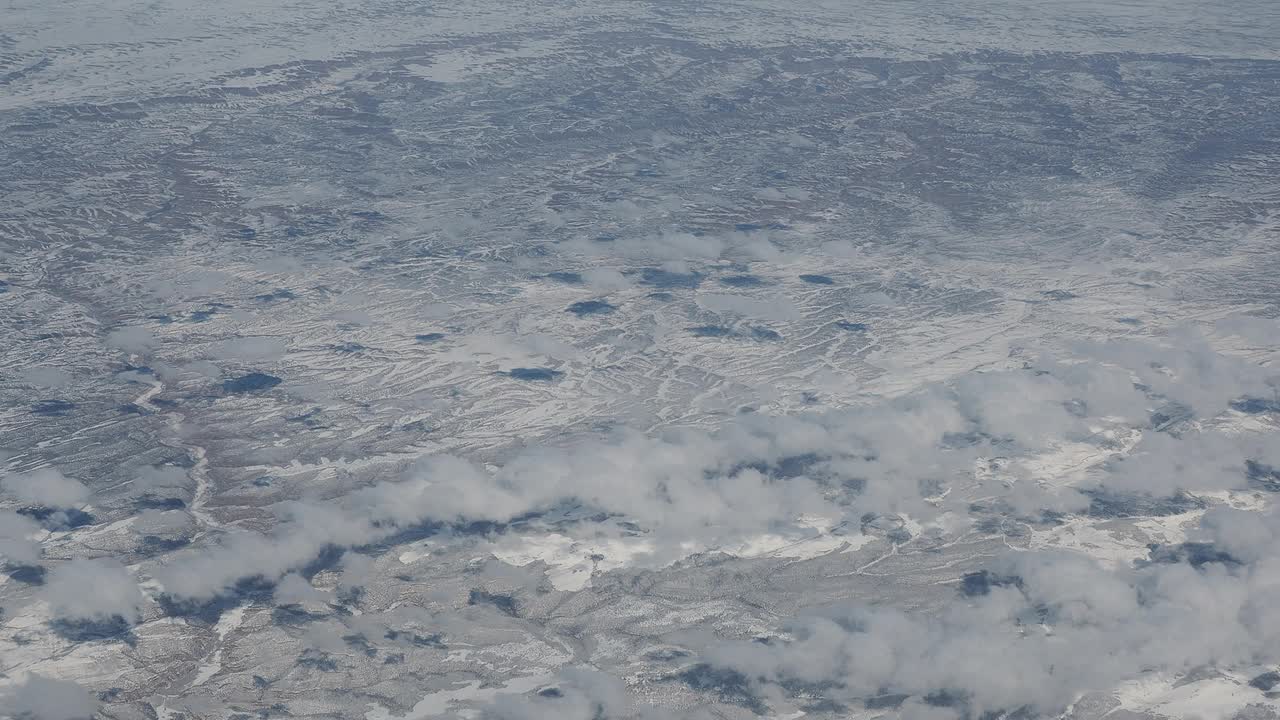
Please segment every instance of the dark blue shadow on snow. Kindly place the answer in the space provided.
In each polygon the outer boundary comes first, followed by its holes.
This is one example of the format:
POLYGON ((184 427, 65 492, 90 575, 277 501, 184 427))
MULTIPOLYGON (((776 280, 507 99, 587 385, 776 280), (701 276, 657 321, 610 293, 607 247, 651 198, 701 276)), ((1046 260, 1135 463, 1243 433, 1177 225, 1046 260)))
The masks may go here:
POLYGON ((1270 399, 1251 397, 1244 397, 1231 402, 1230 407, 1236 411, 1248 414, 1280 413, 1280 398, 1274 399, 1270 399))
POLYGON ((547 274, 545 277, 552 280, 563 283, 576 285, 583 283, 583 278, 579 273, 571 272, 556 271, 547 274))
POLYGON ((1249 681, 1249 685, 1264 692, 1269 692, 1280 685, 1280 672, 1274 671, 1270 671, 1256 676, 1249 681))
POLYGON ((732 287, 757 287, 767 285, 767 282, 756 276, 748 274, 727 276, 719 279, 719 283, 732 287))
POLYGON ((837 328, 852 332, 865 332, 869 330, 869 326, 863 323, 858 323, 846 321, 837 321, 835 324, 837 328))
POLYGON ((1023 588, 1023 582, 1020 577, 1013 575, 998 575, 985 570, 967 573, 961 578, 960 592, 967 597, 973 597, 989 595, 993 587, 1010 587, 1023 588))
POLYGON ((1078 298, 1079 296, 1072 292, 1064 290, 1051 290, 1047 291, 1041 291, 1039 294, 1044 297, 1056 301, 1063 301, 1078 298))
POLYGON ((670 289, 675 288, 693 289, 700 285, 703 279, 703 275, 697 272, 683 273, 674 272, 656 268, 646 268, 641 271, 641 284, 670 289))
POLYGON ((146 535, 141 538, 143 549, 149 553, 153 553, 170 552, 179 548, 184 547, 190 544, 190 539, 186 538, 168 538, 152 535, 146 535))
POLYGON ((493 593, 480 589, 472 589, 469 594, 468 602, 469 606, 485 605, 492 606, 504 614, 513 617, 518 617, 518 606, 514 597, 506 594, 493 593))
POLYGON ((565 311, 580 317, 588 315, 609 314, 616 310, 615 306, 605 301, 597 300, 578 301, 569 306, 565 311))
POLYGON ((443 641, 443 636, 438 633, 425 636, 416 632, 388 629, 384 635, 384 639, 420 647, 427 647, 435 649, 447 649, 447 645, 443 641))
POLYGON ((215 625, 224 611, 248 604, 265 604, 272 601, 275 583, 261 576, 252 576, 240 579, 231 587, 208 599, 192 599, 175 596, 166 593, 159 596, 158 603, 167 616, 184 618, 189 621, 207 625, 215 625))
POLYGON ((47 571, 43 566, 37 565, 15 565, 7 568, 5 572, 10 579, 28 585, 37 586, 44 585, 47 571))
POLYGON ((137 639, 133 634, 131 623, 122 616, 117 615, 103 620, 91 619, 74 620, 66 619, 54 619, 49 622, 50 629, 58 636, 72 642, 87 642, 107 640, 119 640, 130 646, 136 645, 137 639))
POLYGON ((164 511, 175 510, 181 510, 186 508, 186 503, 182 500, 178 498, 158 496, 154 494, 147 494, 135 500, 134 507, 138 510, 160 510, 164 511))
POLYGON ((1280 492, 1280 469, 1254 460, 1246 460, 1245 467, 1249 487, 1270 492, 1280 492))
POLYGON ((272 292, 264 294, 256 295, 253 299, 259 302, 271 302, 279 300, 293 300, 297 297, 293 292, 285 288, 279 288, 272 292))
POLYGON ((514 379, 526 381, 551 381, 563 376, 563 372, 547 368, 514 368, 505 374, 514 379))
POLYGON ((332 660, 330 654, 319 650, 308 648, 301 654, 296 662, 296 666, 310 668, 322 672, 337 672, 339 668, 336 662, 332 660))
POLYGON ((60 416, 65 415, 77 406, 73 403, 68 401, 57 399, 51 399, 38 402, 31 409, 32 414, 44 416, 60 416))
POLYGON ((834 280, 828 276, 815 274, 802 274, 798 278, 806 283, 818 285, 835 285, 834 280))
POLYGON ((1166 497, 1159 497, 1143 494, 1126 494, 1111 492, 1104 489, 1088 489, 1080 492, 1090 498, 1090 506, 1087 513, 1090 517, 1101 518, 1164 517, 1206 508, 1206 501, 1184 492, 1166 497))
POLYGON ((229 393, 246 393, 270 389, 278 385, 282 382, 280 378, 263 373, 254 372, 232 379, 223 382, 223 390, 229 393))
POLYGON ((747 676, 735 670, 715 667, 706 663, 699 663, 678 674, 676 678, 695 691, 714 692, 722 702, 732 703, 746 708, 757 714, 763 714, 766 709, 760 698, 754 693, 751 681, 747 676))
POLYGON ((1242 565, 1240 561, 1211 543, 1197 542, 1184 542, 1175 544, 1164 544, 1154 543, 1148 545, 1149 555, 1147 560, 1140 560, 1135 564, 1142 566, 1157 564, 1177 564, 1185 562, 1196 568, 1212 563, 1234 566, 1242 565))
POLYGON ((95 522, 95 518, 90 514, 75 508, 55 508, 40 506, 26 507, 18 509, 17 513, 37 521, 46 529, 52 531, 63 531, 91 525, 95 522))

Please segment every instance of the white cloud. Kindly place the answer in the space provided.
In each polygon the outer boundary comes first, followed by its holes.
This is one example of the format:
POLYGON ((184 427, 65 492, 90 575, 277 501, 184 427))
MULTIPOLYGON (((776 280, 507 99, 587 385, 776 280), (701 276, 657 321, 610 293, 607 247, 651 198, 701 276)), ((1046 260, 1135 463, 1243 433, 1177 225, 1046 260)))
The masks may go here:
POLYGON ((10 510, 0 510, 0 558, 12 564, 23 565, 34 565, 39 562, 41 553, 39 542, 35 539, 42 533, 38 523, 27 517, 10 510))
POLYGON ((145 328, 137 326, 129 326, 113 330, 107 334, 105 341, 107 346, 133 353, 144 354, 156 345, 156 338, 151 331, 145 328))
POLYGON ((80 482, 65 476, 53 468, 44 468, 5 477, 0 483, 0 487, 20 501, 34 505, 56 508, 76 508, 88 502, 90 498, 90 491, 80 482))
POLYGON ((607 292, 624 289, 631 287, 631 282, 618 270, 610 268, 591 268, 582 273, 583 280, 588 287, 599 292, 607 292))
POLYGON ((130 621, 137 621, 143 597, 132 572, 118 561, 111 559, 75 559, 54 565, 50 570, 42 592, 44 599, 48 601, 55 616, 61 619, 99 621, 120 617, 130 621))
POLYGON ((283 605, 324 602, 325 594, 313 587, 307 579, 296 573, 290 573, 283 577, 277 585, 274 593, 277 603, 283 605))
POLYGON ((186 469, 177 466, 165 465, 163 466, 146 466, 136 470, 132 487, 139 492, 152 492, 165 489, 183 489, 192 485, 186 469))
POLYGON ((768 685, 796 680, 824 687, 831 698, 847 701, 891 692, 920 696, 941 692, 954 692, 971 714, 1027 707, 1038 713, 1056 714, 1085 692, 1111 689, 1151 671, 1182 672, 1212 663, 1225 668, 1277 662, 1280 610, 1273 591, 1280 582, 1280 556, 1275 541, 1276 515, 1238 514, 1222 509, 1206 515, 1204 525, 1209 537, 1238 552, 1251 563, 1243 568, 1211 563, 1198 569, 1184 562, 1107 570, 1085 556, 1063 553, 1017 553, 995 563, 994 568, 1019 578, 1017 586, 994 587, 985 596, 957 600, 940 613, 911 613, 883 607, 836 607, 795 618, 779 628, 782 641, 768 644, 744 641, 711 644, 701 655, 715 666, 731 668, 768 685))
POLYGON ((624 684, 616 677, 590 669, 572 667, 563 669, 552 686, 554 693, 551 697, 540 694, 529 695, 501 694, 484 708, 483 717, 498 720, 592 720, 603 717, 614 718, 631 717, 632 704, 626 694, 624 684))
POLYGON ((259 336, 237 338, 216 343, 210 350, 210 355, 215 359, 229 359, 245 361, 252 361, 275 360, 284 356, 287 351, 287 344, 284 339, 276 337, 259 336))
POLYGON ((82 688, 74 682, 51 679, 32 674, 16 684, 0 690, 1 717, 6 716, 24 720, 90 720, 100 705, 82 688))
POLYGON ((46 388, 61 388, 70 385, 73 377, 67 372, 57 368, 32 366, 18 372, 19 377, 26 382, 46 388))
MULTIPOLYGON (((378 483, 353 492, 337 503, 295 502, 280 507, 284 521, 271 536, 243 532, 225 537, 218 546, 177 556, 156 575, 171 593, 198 597, 215 594, 246 575, 280 576, 310 560, 324 545, 357 546, 425 522, 503 521, 570 503, 627 518, 646 531, 651 551, 641 562, 661 564, 683 556, 689 546, 724 547, 761 533, 794 526, 803 515, 856 522, 864 513, 907 514, 924 524, 943 515, 968 516, 967 501, 957 496, 925 501, 959 481, 970 482, 976 459, 1011 453, 1026 466, 1010 464, 1012 482, 985 485, 986 502, 1001 502, 1031 517, 1043 510, 1078 512, 1089 504, 1073 487, 1166 495, 1176 490, 1243 486, 1242 458, 1254 445, 1214 437, 1174 439, 1154 433, 1130 460, 1108 464, 1094 426, 1144 416, 1148 399, 1125 380, 1135 369, 1087 361, 1042 364, 1041 369, 978 373, 888 401, 815 415, 741 417, 717 431, 686 430, 653 437, 626 430, 555 447, 533 446, 489 469, 447 454, 424 457, 396 480, 378 483), (1036 483, 1033 461, 1068 440, 1097 450, 1092 470, 1036 483)), ((1202 373, 1169 379, 1165 389, 1176 393, 1184 382, 1201 382, 1202 373)), ((1150 355, 1133 346, 1125 357, 1144 368, 1150 355)), ((1228 383, 1217 388, 1228 396, 1236 387, 1228 383)), ((1224 395, 1216 395, 1212 404, 1225 405, 1224 395)))
POLYGON ((789 299, 781 295, 765 298, 736 295, 707 293, 697 295, 697 304, 707 310, 720 314, 727 314, 768 321, 790 321, 799 318, 798 310, 789 299))

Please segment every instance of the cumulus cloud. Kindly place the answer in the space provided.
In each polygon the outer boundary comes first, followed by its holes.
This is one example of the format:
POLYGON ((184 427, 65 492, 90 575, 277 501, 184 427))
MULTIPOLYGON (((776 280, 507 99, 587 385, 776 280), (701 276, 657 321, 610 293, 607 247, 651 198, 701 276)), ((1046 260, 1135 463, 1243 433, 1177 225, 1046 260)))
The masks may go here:
POLYGON ((1217 506, 1207 511, 1202 518, 1199 535, 1235 558, 1247 563, 1256 563, 1271 555, 1279 554, 1276 549, 1280 539, 1280 513, 1273 512, 1267 513, 1242 510, 1224 506, 1217 506))
MULTIPOLYGON (((1243 458, 1251 451, 1249 444, 1208 435, 1177 447, 1167 435, 1149 430, 1130 459, 1107 463, 1109 442, 1097 429, 1141 422, 1155 400, 1134 384, 1133 377, 1150 368, 1151 357, 1168 355, 1160 346, 1142 355, 1136 345, 1107 358, 1131 360, 1129 365, 1090 358, 1040 362, 1036 368, 970 374, 902 397, 821 414, 742 417, 716 431, 690 429, 651 436, 628 430, 553 447, 533 446, 490 468, 450 455, 426 456, 397 479, 365 487, 334 503, 295 502, 279 507, 284 522, 273 534, 234 533, 216 546, 176 557, 156 574, 171 593, 206 597, 251 574, 276 578, 307 562, 325 545, 359 546, 426 523, 502 522, 556 508, 578 506, 631 520, 649 534, 649 562, 664 563, 682 556, 690 546, 721 547, 761 533, 796 527, 801 517, 820 517, 832 524, 857 521, 867 513, 909 515, 921 522, 969 516, 968 500, 948 495, 948 488, 975 482, 974 465, 979 459, 1013 455, 1007 480, 982 486, 988 503, 998 501, 1030 517, 1042 511, 1077 512, 1090 504, 1076 489, 1167 495, 1176 490, 1232 487, 1244 484, 1243 458), (1093 455, 1092 473, 1074 473, 1040 482, 1047 466, 1037 459, 1061 450, 1063 443, 1073 443, 1093 455)), ((1177 394, 1185 383, 1202 383, 1206 367, 1231 364, 1216 360, 1166 379, 1162 391, 1177 394)), ((1221 382, 1210 406, 1222 408, 1239 385, 1221 382)))
POLYGON ((917 614, 891 608, 837 606, 800 616, 779 627, 775 642, 733 641, 713 644, 702 651, 703 661, 741 673, 759 686, 816 687, 833 699, 848 701, 894 692, 922 698, 950 692, 960 707, 975 716, 987 711, 1026 708, 1036 713, 1058 713, 1085 692, 1112 689, 1147 672, 1183 672, 1202 665, 1241 666, 1280 661, 1276 641, 1280 633, 1280 605, 1273 600, 1280 577, 1280 555, 1276 549, 1276 515, 1218 509, 1206 514, 1202 525, 1206 536, 1238 557, 1196 567, 1188 562, 1147 564, 1107 570, 1088 557, 1066 553, 1020 553, 996 561, 992 568, 1017 581, 992 588, 978 598, 959 598, 939 614, 917 614))
POLYGON ((1069 388, 1052 376, 1021 372, 988 372, 966 374, 954 383, 961 410, 983 431, 999 439, 1012 439, 1025 447, 1041 447, 1048 442, 1062 437, 1080 426, 1079 420, 1073 416, 1067 403, 1071 398, 1069 388))
POLYGON ((156 573, 169 592, 193 596, 213 595, 246 575, 277 577, 307 561, 325 545, 355 546, 425 522, 504 521, 571 502, 632 519, 654 532, 656 557, 678 552, 691 539, 714 545, 795 522, 800 516, 859 514, 871 508, 925 507, 919 496, 916 472, 941 473, 972 462, 969 454, 940 447, 944 435, 966 429, 966 421, 942 392, 931 392, 878 406, 821 416, 747 418, 716 433, 692 430, 653 437, 630 431, 562 447, 533 447, 496 469, 483 468, 464 459, 447 455, 425 457, 399 480, 378 483, 352 493, 338 504, 292 503, 280 507, 285 523, 272 535, 239 533, 227 536, 216 547, 181 556, 156 573), (842 482, 806 476, 806 470, 816 475, 842 470, 867 480, 868 491, 857 508, 845 508, 848 490, 842 482))
POLYGON ((546 720, 553 717, 562 720, 594 720, 598 718, 631 717, 631 704, 621 679, 587 668, 570 667, 561 671, 555 683, 531 695, 501 694, 490 704, 482 709, 481 717, 491 720, 546 720))
POLYGON ((188 379, 192 376, 208 378, 217 378, 221 376, 221 370, 212 362, 205 360, 197 360, 177 366, 161 362, 152 362, 151 367, 161 379, 169 381, 188 379))
POLYGON ((275 360, 283 357, 287 350, 287 343, 281 338, 260 336, 236 338, 217 343, 210 349, 210 355, 216 359, 227 359, 245 361, 254 361, 275 360))
POLYGON ((1108 418, 1134 424, 1144 422, 1148 414, 1151 401, 1137 386, 1132 372, 1125 367, 1084 360, 1070 360, 1059 362, 1051 358, 1041 358, 1035 368, 1038 373, 1047 373, 1052 382, 1062 385, 1061 400, 1070 404, 1069 408, 1073 415, 1102 419, 1108 418))
POLYGON ((178 510, 146 510, 136 515, 131 527, 132 531, 142 536, 178 538, 187 536, 194 528, 194 521, 189 513, 178 510))
POLYGON ((606 292, 624 289, 631 286, 631 281, 618 270, 609 268, 591 268, 582 273, 583 280, 587 286, 596 291, 606 292))
POLYGON ((1245 396, 1269 397, 1272 392, 1273 371, 1244 359, 1217 352, 1211 346, 1200 329, 1192 326, 1178 326, 1158 343, 1126 339, 1097 344, 1082 344, 1076 348, 1081 354, 1092 359, 1128 369, 1142 386, 1155 396, 1189 408, 1201 416, 1212 416, 1226 409, 1232 400, 1245 396))
POLYGON ((144 354, 156 345, 156 340, 152 332, 145 328, 137 326, 128 326, 115 329, 107 334, 105 341, 108 346, 131 353, 144 354))
MULTIPOLYGON (((904 396, 819 414, 740 417, 716 430, 687 429, 654 436, 628 430, 560 445, 530 447, 488 467, 446 454, 423 457, 399 478, 363 487, 336 501, 282 503, 275 533, 230 533, 216 546, 173 557, 154 573, 168 592, 193 598, 217 594, 248 574, 284 579, 277 593, 282 602, 315 600, 316 590, 294 572, 327 546, 359 547, 383 541, 401 531, 483 520, 501 523, 567 507, 624 519, 645 537, 644 553, 632 561, 662 565, 694 547, 727 547, 764 532, 779 532, 808 516, 853 524, 876 514, 907 515, 941 533, 972 528, 971 496, 950 491, 975 486, 984 503, 998 502, 1030 517, 1047 510, 1079 512, 1090 506, 1081 491, 1156 495, 1244 487, 1250 460, 1280 463, 1272 432, 1255 423, 1250 431, 1195 422, 1177 435, 1155 430, 1147 415, 1170 402, 1188 403, 1192 420, 1209 418, 1266 377, 1227 358, 1202 356, 1165 345, 1091 346, 1083 357, 1043 358, 1025 369, 972 373, 904 396), (1067 447, 1085 450, 1087 472, 1054 471, 1051 459, 1067 447), (1007 477, 987 483, 973 468, 1000 458, 1007 477), (1112 437, 1141 436, 1130 448, 1112 437)), ((898 714, 932 720, 1023 708, 1032 713, 1057 713, 1085 693, 1108 690, 1149 673, 1179 673, 1203 665, 1236 668, 1280 661, 1280 606, 1273 600, 1280 585, 1280 523, 1274 515, 1215 507, 1190 536, 1201 550, 1169 548, 1136 565, 1103 566, 1083 555, 1051 551, 1020 552, 989 561, 988 570, 1002 580, 927 614, 879 606, 838 606, 805 613, 780 625, 771 640, 691 643, 701 662, 739 674, 764 703, 784 699, 798 687, 848 705, 885 693, 909 695, 898 714)), ((501 697, 482 713, 492 718, 595 717, 600 711, 643 716, 649 711, 629 704, 617 680, 589 675, 561 679, 552 692, 501 697)), ((368 558, 351 556, 342 562, 340 587, 358 587, 370 571, 368 558)), ((610 532, 605 523, 589 527, 597 540, 610 532)))
POLYGON ((36 539, 41 532, 39 524, 30 518, 9 510, 0 510, 0 559, 15 565, 33 565, 39 562, 41 552, 39 543, 36 539))
POLYGON ((716 313, 733 315, 764 320, 787 321, 796 319, 800 313, 791 301, 782 295, 769 298, 760 298, 723 294, 712 294, 708 293, 697 296, 697 303, 705 309, 716 313))
POLYGON ((296 573, 290 573, 280 580, 275 589, 275 598, 278 603, 284 605, 299 605, 310 603, 324 602, 325 594, 315 588, 307 579, 296 573))
POLYGON ((1198 491, 1228 489, 1242 486, 1246 480, 1245 462, 1252 455, 1248 436, 1230 436, 1217 432, 1209 431, 1187 434, 1179 437, 1157 432, 1146 433, 1127 457, 1113 464, 1099 480, 1106 488, 1126 492, 1137 492, 1166 497, 1180 490, 1198 491))
POLYGON ((11 687, 0 688, 0 716, 17 720, 90 720, 100 704, 92 698, 89 693, 74 682, 47 678, 32 673, 11 687))
POLYGON ((29 472, 7 476, 0 482, 0 486, 8 493, 22 502, 38 506, 54 508, 73 508, 81 506, 90 500, 90 491, 80 482, 65 476, 53 468, 43 468, 29 472))
POLYGON ((1263 347, 1274 348, 1280 344, 1280 320, 1244 314, 1233 314, 1215 322, 1215 330, 1219 333, 1238 336, 1263 347))
POLYGON ((932 705, 925 701, 917 698, 909 698, 899 709, 899 720, 961 720, 962 716, 961 712, 953 708, 932 705))
POLYGON ((573 244, 573 248, 579 255, 594 256, 620 257, 638 261, 658 262, 712 260, 720 257, 729 247, 725 240, 714 234, 695 234, 687 232, 668 231, 637 237, 630 237, 602 246, 598 243, 583 241, 573 244))
POLYGON ((133 482, 134 489, 143 493, 186 488, 190 485, 191 481, 185 469, 177 466, 166 465, 162 466, 148 466, 138 469, 135 474, 133 482))
POLYGON ((566 360, 576 358, 579 353, 575 347, 547 334, 533 332, 514 336, 479 333, 466 336, 455 345, 441 352, 438 357, 443 361, 460 363, 493 362, 503 369, 528 365, 536 365, 549 359, 566 360))
POLYGON ((353 546, 365 544, 385 535, 390 531, 376 525, 373 519, 341 508, 315 503, 285 503, 278 509, 284 521, 276 532, 268 535, 245 531, 229 533, 221 538, 217 545, 174 555, 167 564, 154 570, 154 575, 168 593, 187 598, 211 597, 231 587, 240 578, 258 575, 275 579, 307 563, 328 545, 353 546))
POLYGON ((58 368, 42 367, 29 367, 19 371, 19 377, 26 382, 46 388, 59 388, 69 386, 72 381, 72 376, 67 372, 58 368))
POLYGON ((307 268, 302 261, 297 258, 286 255, 274 255, 255 262, 254 269, 259 272, 271 274, 289 274, 301 272, 307 268))
POLYGON ((118 617, 130 621, 137 621, 142 600, 141 592, 132 572, 122 564, 112 559, 76 559, 56 564, 49 572, 43 591, 43 597, 50 605, 56 618, 75 621, 106 621, 118 617))
POLYGON ((344 555, 340 564, 341 570, 338 586, 339 591, 350 591, 363 586, 373 574, 374 560, 371 556, 350 552, 344 555))
MULTIPOLYGON (((1056 716, 1085 694, 1110 691, 1133 679, 1178 677, 1198 668, 1247 669, 1280 661, 1280 605, 1273 600, 1280 585, 1280 513, 1233 510, 1224 506, 1207 512, 1193 535, 1227 553, 1210 562, 1152 562, 1108 568, 1081 554, 1056 551, 1011 553, 990 562, 993 577, 1004 578, 971 595, 958 593, 938 611, 918 612, 883 606, 837 605, 813 609, 781 623, 765 636, 732 640, 686 637, 687 647, 696 652, 686 670, 708 665, 739 694, 754 695, 761 714, 824 698, 856 708, 868 699, 906 695, 891 715, 919 720, 955 720, 1021 710, 1029 717, 1056 716)), ((480 710, 481 717, 506 720, 609 717, 698 717, 697 713, 674 714, 631 701, 620 679, 593 671, 569 668, 534 692, 501 695, 480 710)))
POLYGON ((233 280, 233 276, 223 271, 194 268, 175 278, 165 278, 152 280, 149 284, 149 290, 157 297, 169 300, 187 299, 207 296, 220 293, 228 288, 233 280))

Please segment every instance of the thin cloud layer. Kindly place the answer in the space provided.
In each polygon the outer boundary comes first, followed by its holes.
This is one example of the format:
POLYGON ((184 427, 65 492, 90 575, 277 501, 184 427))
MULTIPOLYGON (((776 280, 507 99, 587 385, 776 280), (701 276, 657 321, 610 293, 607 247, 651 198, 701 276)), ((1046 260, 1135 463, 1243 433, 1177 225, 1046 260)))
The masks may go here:
POLYGON ((582 507, 584 515, 598 511, 637 523, 652 541, 650 561, 660 565, 682 556, 690 545, 714 548, 816 516, 833 526, 871 513, 906 514, 927 522, 945 513, 966 516, 969 502, 946 489, 972 484, 975 461, 1000 456, 1014 459, 1007 481, 982 490, 1024 515, 1081 511, 1090 504, 1085 492, 1137 493, 1154 497, 1246 486, 1245 462, 1253 457, 1271 458, 1264 437, 1195 433, 1176 439, 1147 428, 1131 456, 1110 464, 1096 463, 1076 479, 1044 477, 1045 458, 1074 443, 1105 459, 1106 433, 1146 425, 1146 418, 1171 395, 1196 394, 1200 404, 1223 409, 1240 393, 1254 388, 1265 376, 1219 356, 1179 364, 1177 350, 1127 343, 1093 349, 1096 356, 1130 361, 1128 366, 1084 358, 1019 370, 973 373, 891 401, 822 414, 738 419, 718 431, 686 430, 653 437, 628 431, 563 447, 531 447, 493 470, 447 454, 424 457, 398 480, 370 485, 334 503, 292 502, 277 507, 283 522, 274 534, 232 533, 213 548, 178 556, 154 573, 171 594, 208 598, 248 575, 275 578, 307 562, 326 546, 352 547, 372 543, 426 523, 506 522, 559 508, 582 507), (1149 371, 1154 358, 1166 360, 1159 391, 1132 378, 1149 371))

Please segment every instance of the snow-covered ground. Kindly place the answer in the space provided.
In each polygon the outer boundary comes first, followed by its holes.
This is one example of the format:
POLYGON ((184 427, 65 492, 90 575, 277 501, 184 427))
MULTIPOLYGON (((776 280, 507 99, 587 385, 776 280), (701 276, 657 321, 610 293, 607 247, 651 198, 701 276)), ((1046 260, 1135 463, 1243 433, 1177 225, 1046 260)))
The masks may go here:
POLYGON ((179 718, 692 717, 1271 717, 1279 714, 1273 498, 1280 489, 1279 300, 1279 14, 1259 0, 1217 9, 1187 0, 885 3, 870 1, 290 3, 95 0, 71 5, 20 1, 0 16, 0 712, 0 718, 179 718))

